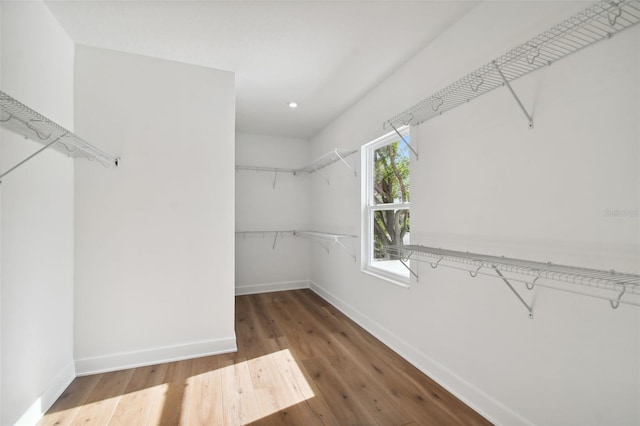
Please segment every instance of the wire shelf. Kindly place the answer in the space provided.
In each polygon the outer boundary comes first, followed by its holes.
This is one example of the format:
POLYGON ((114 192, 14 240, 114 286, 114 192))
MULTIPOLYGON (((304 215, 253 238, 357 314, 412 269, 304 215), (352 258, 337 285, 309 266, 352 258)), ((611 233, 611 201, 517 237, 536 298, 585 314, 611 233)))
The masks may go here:
POLYGON ((4 92, 0 91, 0 125, 15 133, 40 143, 46 146, 51 144, 51 148, 74 158, 81 158, 97 161, 106 167, 117 166, 119 159, 104 152, 93 146, 65 128, 52 121, 13 98, 4 92))
POLYGON ((348 168, 353 170, 349 164, 344 161, 344 157, 345 158, 353 154, 359 150, 354 150, 336 149, 320 157, 308 165, 298 169, 294 170, 294 176, 303 173, 313 173, 318 171, 338 161, 342 161, 348 168))
POLYGON ((331 244, 339 246, 348 253, 354 260, 354 262, 357 261, 355 242, 356 235, 328 233, 315 231, 294 231, 294 235, 298 237, 306 238, 317 241, 329 254, 329 249, 326 244, 331 244), (342 241, 342 239, 351 239, 353 244, 350 250, 342 241))
POLYGON ((295 231, 291 230, 277 230, 275 231, 271 230, 269 231, 236 231, 235 233, 237 237, 248 238, 256 237, 260 238, 264 238, 268 236, 274 235, 281 236, 290 235, 294 235, 295 231))
POLYGON ((501 273, 517 274, 523 277, 507 277, 511 280, 525 283, 530 290, 537 285, 554 288, 537 280, 547 280, 569 284, 573 287, 602 290, 615 293, 615 295, 603 297, 589 293, 574 291, 584 295, 604 298, 612 302, 612 307, 617 307, 619 303, 637 304, 634 300, 621 299, 625 295, 640 296, 640 275, 616 272, 612 270, 601 270, 525 260, 435 248, 418 245, 407 245, 405 246, 389 246, 385 249, 387 253, 397 256, 405 261, 411 259, 429 262, 434 269, 440 265, 461 269, 470 273, 473 278, 478 274, 496 276, 487 272, 500 271, 499 278, 506 279, 501 273), (446 263, 462 264, 464 268, 452 266, 446 263))
POLYGON ((327 244, 337 245, 346 251, 356 262, 355 241, 356 235, 328 233, 313 231, 301 231, 291 230, 277 231, 270 230, 266 231, 236 231, 236 237, 248 238, 255 237, 264 239, 268 236, 274 235, 272 249, 275 249, 277 240, 287 235, 291 235, 296 237, 305 238, 317 241, 329 254, 329 248, 327 244), (351 251, 342 241, 342 239, 353 239, 353 246, 351 251))
MULTIPOLYGON (((354 174, 357 178, 357 172, 345 161, 345 156, 346 157, 358 151, 356 150, 352 150, 334 149, 334 150, 322 156, 308 165, 298 169, 258 166, 236 165, 236 171, 246 171, 267 172, 274 173, 274 176, 272 186, 275 190, 278 174, 283 173, 291 173, 295 176, 305 173, 313 173, 318 172, 323 168, 340 160, 344 165, 354 172, 354 174)), ((329 178, 319 173, 328 184, 330 183, 329 178)))
MULTIPOLYGON (((403 111, 383 123, 383 128, 412 124, 419 124, 508 83, 584 48, 603 40, 640 22, 640 0, 602 0, 598 3, 591 6, 522 44, 403 111)), ((529 116, 530 128, 534 125, 529 116)))
POLYGON ((266 167, 264 166, 256 166, 236 165, 236 171, 253 171, 260 172, 283 173, 295 173, 297 169, 289 168, 266 167))
POLYGON ((236 237, 240 237, 240 235, 243 239, 250 238, 260 238, 264 239, 268 236, 273 235, 273 240, 272 249, 275 250, 278 238, 282 238, 287 235, 295 236, 295 231, 291 230, 275 231, 269 230, 271 231, 236 231, 236 237))

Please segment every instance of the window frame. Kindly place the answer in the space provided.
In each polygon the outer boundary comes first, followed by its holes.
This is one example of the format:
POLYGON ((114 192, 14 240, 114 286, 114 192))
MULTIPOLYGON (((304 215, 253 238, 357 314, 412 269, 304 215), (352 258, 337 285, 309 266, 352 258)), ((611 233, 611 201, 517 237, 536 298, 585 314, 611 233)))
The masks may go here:
MULTIPOLYGON (((361 205, 362 209, 361 232, 361 272, 371 275, 400 286, 408 288, 410 283, 410 275, 408 270, 402 274, 395 273, 386 269, 375 266, 374 255, 374 225, 373 218, 376 211, 406 209, 410 211, 410 202, 400 203, 375 204, 374 193, 374 175, 375 171, 374 158, 375 150, 395 142, 403 143, 396 132, 393 131, 361 146, 361 205)), ((397 129, 402 136, 410 136, 410 126, 403 126, 397 129)))

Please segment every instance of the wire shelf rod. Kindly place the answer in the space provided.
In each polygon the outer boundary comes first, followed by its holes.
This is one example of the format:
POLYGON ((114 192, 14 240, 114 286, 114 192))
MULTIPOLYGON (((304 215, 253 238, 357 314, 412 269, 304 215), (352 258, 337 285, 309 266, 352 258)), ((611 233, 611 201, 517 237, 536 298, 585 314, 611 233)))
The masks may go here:
POLYGON ((270 230, 266 231, 235 231, 236 236, 247 237, 265 237, 268 235, 276 234, 283 235, 293 235, 295 231, 293 230, 270 230))
POLYGON ((355 177, 357 177, 357 171, 344 159, 358 151, 359 150, 347 150, 337 148, 322 156, 305 166, 300 168, 285 168, 262 166, 236 165, 236 171, 244 170, 244 171, 267 172, 274 173, 273 188, 275 189, 278 173, 291 173, 295 176, 305 173, 309 173, 309 174, 318 172, 328 184, 330 184, 330 180, 320 172, 320 170, 336 162, 340 161, 349 169, 353 172, 355 177))
POLYGON ((430 258, 440 262, 445 261, 467 265, 479 269, 483 268, 488 269, 496 268, 503 272, 515 273, 532 277, 536 280, 544 279, 604 290, 619 292, 623 291, 635 295, 640 295, 640 275, 555 264, 494 256, 412 245, 410 246, 390 246, 386 250, 407 259, 412 258, 430 258))
POLYGON ((52 149, 74 158, 83 158, 93 161, 97 161, 106 167, 118 166, 119 159, 102 151, 68 130, 20 102, 4 92, 0 90, 0 126, 24 137, 40 143, 46 146, 50 144, 52 149))
POLYGON ((317 172, 322 169, 336 162, 341 161, 350 169, 355 173, 357 173, 353 169, 344 159, 358 151, 359 150, 353 150, 337 149, 337 148, 320 157, 313 161, 309 164, 303 167, 299 168, 294 171, 294 176, 303 173, 312 173, 317 172))
POLYGON ((282 238, 286 235, 295 235, 295 231, 291 230, 285 231, 236 231, 236 236, 240 236, 240 234, 243 238, 252 237, 262 237, 264 240, 268 234, 273 234, 274 236, 272 247, 272 250, 275 250, 278 238, 282 238))
POLYGON ((355 238, 358 237, 354 235, 329 233, 313 231, 294 231, 295 236, 316 240, 328 253, 330 249, 324 244, 329 243, 339 246, 351 256, 354 260, 354 262, 357 261, 355 246, 355 238), (351 251, 341 240, 347 238, 352 239, 353 246, 351 251))
POLYGON ((497 73, 496 66, 510 82, 593 44, 609 38, 616 33, 635 25, 640 21, 640 0, 602 0, 532 38, 490 62, 401 112, 383 123, 384 130, 388 125, 419 124, 504 85, 497 73))
POLYGON ((245 171, 266 172, 289 173, 294 173, 297 169, 289 168, 270 167, 264 166, 255 166, 239 165, 235 165, 236 171, 245 171))
MULTIPOLYGON (((515 281, 526 285, 528 290, 531 290, 535 287, 541 287, 573 294, 595 298, 612 302, 618 302, 617 297, 596 294, 562 287, 548 283, 537 281, 529 280, 525 278, 510 276, 510 281, 515 281)), ((452 264, 439 263, 437 266, 442 266, 447 268, 461 271, 469 273, 476 273, 476 271, 452 264)), ((635 300, 621 299, 619 303, 636 306, 640 307, 640 302, 634 301, 635 300)), ((487 272, 477 271, 477 275, 488 276, 496 279, 496 275, 487 269, 487 272)))

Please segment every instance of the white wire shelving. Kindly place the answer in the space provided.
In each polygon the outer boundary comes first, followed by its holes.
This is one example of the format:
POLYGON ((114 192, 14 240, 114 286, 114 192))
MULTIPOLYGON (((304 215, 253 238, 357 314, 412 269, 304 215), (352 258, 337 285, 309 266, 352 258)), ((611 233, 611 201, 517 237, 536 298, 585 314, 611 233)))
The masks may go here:
POLYGON ((275 173, 272 186, 275 190, 278 175, 283 174, 290 173, 295 176, 305 173, 309 174, 318 172, 321 177, 329 184, 330 182, 329 178, 321 173, 319 173, 320 170, 336 162, 341 161, 347 168, 353 172, 355 177, 357 177, 357 173, 353 167, 344 159, 358 151, 359 150, 352 150, 338 149, 336 148, 307 165, 300 168, 285 168, 261 166, 240 165, 236 165, 236 171, 249 171, 275 173))
POLYGON ((282 238, 288 235, 293 236, 295 235, 295 231, 291 230, 278 230, 274 231, 236 231, 236 236, 244 238, 260 238, 264 239, 268 237, 273 235, 273 242, 272 249, 276 250, 275 249, 278 238, 282 238))
POLYGON ((509 83, 537 69, 548 66, 557 61, 597 42, 611 38, 615 34, 633 26, 640 22, 640 0, 602 0, 527 41, 394 116, 383 123, 383 130, 389 126, 395 129, 402 125, 419 124, 502 86, 507 86, 522 111, 528 119, 529 127, 533 128, 533 117, 527 112, 509 83))
POLYGON ((268 231, 236 231, 236 236, 243 238, 265 238, 273 236, 273 242, 272 249, 275 249, 277 240, 287 235, 302 238, 306 238, 318 242, 328 253, 330 252, 329 245, 336 245, 340 247, 344 250, 356 261, 356 256, 355 239, 357 236, 353 235, 329 233, 313 231, 279 230, 276 231, 270 230, 268 231), (342 241, 348 239, 352 239, 352 249, 349 249, 342 241))
POLYGON ((18 101, 4 92, 0 91, 0 125, 5 128, 24 137, 40 143, 44 146, 28 157, 6 171, 0 174, 0 179, 45 150, 50 148, 74 158, 82 158, 101 163, 104 167, 117 167, 120 159, 110 155, 95 147, 68 130, 18 101))
POLYGON ((288 173, 295 174, 295 169, 281 168, 272 167, 256 166, 236 165, 236 171, 246 171, 265 172, 274 173, 274 176, 272 184, 273 189, 275 189, 277 180, 279 174, 284 174, 288 173))
POLYGON ((389 246, 385 249, 388 254, 395 255, 411 272, 417 279, 418 275, 406 262, 411 259, 430 263, 433 269, 444 266, 468 272, 473 278, 479 274, 499 278, 505 283, 527 309, 530 318, 533 318, 533 309, 511 284, 511 281, 523 283, 528 290, 532 290, 537 286, 608 300, 614 310, 622 303, 640 307, 640 275, 616 272, 612 270, 602 270, 540 262, 435 248, 418 245, 407 245, 405 246, 389 246))
POLYGON ((329 253, 330 251, 328 244, 336 245, 340 247, 350 255, 354 260, 354 262, 357 261, 356 255, 355 238, 358 238, 354 235, 342 234, 329 233, 313 231, 294 231, 294 235, 300 237, 310 239, 317 242, 321 246, 329 253), (351 239, 352 243, 352 249, 350 249, 341 241, 346 239, 351 239))
MULTIPOLYGON (((359 150, 351 150, 337 149, 337 148, 332 151, 318 158, 307 165, 294 171, 294 175, 298 175, 304 173, 313 173, 318 172, 322 169, 334 163, 340 161, 349 169, 353 172, 355 177, 357 177, 357 173, 355 169, 350 166, 344 159, 358 151, 359 150)), ((328 184, 330 184, 329 178, 319 173, 328 184)))

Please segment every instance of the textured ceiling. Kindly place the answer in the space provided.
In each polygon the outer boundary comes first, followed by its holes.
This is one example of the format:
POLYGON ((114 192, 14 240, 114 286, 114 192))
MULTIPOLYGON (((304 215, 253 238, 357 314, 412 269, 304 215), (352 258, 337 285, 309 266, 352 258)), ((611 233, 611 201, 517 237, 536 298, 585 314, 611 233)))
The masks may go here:
POLYGON ((79 44, 139 54, 235 72, 237 96, 237 131, 304 138, 311 137, 471 9, 476 3, 431 1, 139 1, 51 1, 46 4, 74 41, 79 44), (286 104, 294 99, 301 106, 293 111, 286 104))

